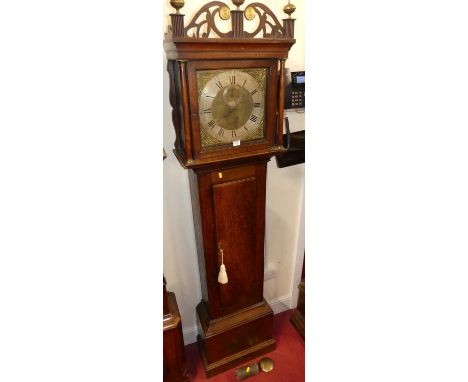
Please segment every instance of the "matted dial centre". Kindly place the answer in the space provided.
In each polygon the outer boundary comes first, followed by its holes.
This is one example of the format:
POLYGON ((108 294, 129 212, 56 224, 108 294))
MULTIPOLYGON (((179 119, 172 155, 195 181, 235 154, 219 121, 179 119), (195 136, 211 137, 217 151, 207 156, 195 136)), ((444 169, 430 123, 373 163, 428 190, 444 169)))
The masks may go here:
POLYGON ((212 110, 213 117, 217 124, 224 129, 231 130, 236 130, 244 125, 248 120, 252 114, 253 108, 253 99, 251 94, 244 88, 238 85, 229 85, 217 93, 212 105, 212 110))

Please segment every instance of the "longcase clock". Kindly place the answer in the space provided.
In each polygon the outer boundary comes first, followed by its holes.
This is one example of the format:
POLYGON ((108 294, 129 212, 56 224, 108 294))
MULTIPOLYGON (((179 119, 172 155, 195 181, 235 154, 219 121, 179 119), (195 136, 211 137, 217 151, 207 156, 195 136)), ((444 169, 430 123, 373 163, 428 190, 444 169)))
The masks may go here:
POLYGON ((199 269, 203 300, 196 306, 199 325, 198 343, 206 374, 212 376, 274 349, 273 326, 273 311, 263 297, 266 177, 268 160, 273 156, 283 153, 284 69, 289 50, 294 43, 294 20, 291 15, 295 8, 291 3, 283 8, 288 17, 281 23, 266 5, 256 2, 241 10, 244 0, 231 1, 238 7, 234 10, 221 1, 212 1, 201 7, 186 26, 181 10, 184 0, 172 0, 171 4, 177 11, 171 15, 171 25, 164 41, 170 78, 170 100, 176 137, 174 152, 181 165, 189 171, 190 187, 195 228, 199 269), (219 25, 228 22, 231 31, 222 32, 219 25), (244 30, 244 21, 252 23, 251 33, 244 30))

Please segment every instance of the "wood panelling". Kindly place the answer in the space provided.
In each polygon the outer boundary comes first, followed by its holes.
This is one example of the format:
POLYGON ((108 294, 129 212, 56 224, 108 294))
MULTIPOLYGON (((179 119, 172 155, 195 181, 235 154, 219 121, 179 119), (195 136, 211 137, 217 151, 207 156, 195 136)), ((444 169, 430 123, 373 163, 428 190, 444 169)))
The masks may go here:
POLYGON ((203 297, 209 304, 210 317, 214 319, 227 315, 239 309, 261 302, 263 298, 264 242, 266 174, 266 162, 257 164, 201 173, 191 172, 190 181, 192 192, 192 204, 200 268, 203 297), (218 248, 220 244, 224 252, 224 261, 227 271, 229 282, 223 286, 217 280, 221 259, 218 248))

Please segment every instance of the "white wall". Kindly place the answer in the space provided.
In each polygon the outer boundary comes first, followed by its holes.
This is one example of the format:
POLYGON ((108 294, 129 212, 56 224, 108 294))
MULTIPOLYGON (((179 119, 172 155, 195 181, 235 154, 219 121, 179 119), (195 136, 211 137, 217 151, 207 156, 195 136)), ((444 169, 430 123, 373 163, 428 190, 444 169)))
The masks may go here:
MULTIPOLYGON (((201 296, 195 240, 187 171, 182 168, 172 152, 175 135, 171 118, 171 108, 169 104, 169 77, 165 71, 163 87, 164 112, 163 141, 168 156, 164 163, 164 271, 167 281, 168 290, 175 292, 182 318, 185 343, 195 342, 197 332, 195 307, 199 303, 201 296)), ((297 302, 297 286, 299 282, 304 249, 304 164, 281 169, 277 168, 276 161, 273 157, 268 166, 266 214, 265 264, 267 271, 267 278, 272 276, 265 282, 264 295, 276 313, 294 307, 297 302)), ((304 14, 305 0, 294 0, 296 7, 296 42, 291 51, 286 66, 296 71, 304 69, 304 32, 305 20, 300 16, 304 14)), ((190 0, 182 10, 187 23, 192 16, 206 1, 200 0, 190 0)), ((291 131, 304 130, 304 115, 293 111, 287 111, 290 118, 291 131)), ((288 2, 284 0, 268 1, 269 6, 279 18, 283 18, 282 8, 288 2)), ((173 10, 167 0, 164 4, 164 31, 166 31, 169 20, 169 15, 173 10)), ((167 61, 164 55, 164 68, 167 61)))

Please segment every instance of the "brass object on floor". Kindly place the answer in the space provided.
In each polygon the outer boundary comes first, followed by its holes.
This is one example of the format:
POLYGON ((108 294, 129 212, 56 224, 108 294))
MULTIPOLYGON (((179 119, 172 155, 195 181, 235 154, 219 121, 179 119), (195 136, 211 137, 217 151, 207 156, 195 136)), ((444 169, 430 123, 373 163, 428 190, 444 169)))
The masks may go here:
POLYGON ((274 368, 274 362, 271 358, 265 357, 266 358, 262 358, 259 362, 260 369, 264 372, 269 372, 273 370, 274 368))
POLYGON ((267 357, 263 358, 257 363, 239 368, 236 371, 236 375, 238 382, 248 378, 259 374, 260 370, 264 372, 271 372, 274 368, 274 361, 270 358, 267 357))
POLYGON ((259 366, 256 362, 255 364, 238 368, 236 371, 236 376, 238 381, 241 381, 258 374, 260 370, 259 366))

